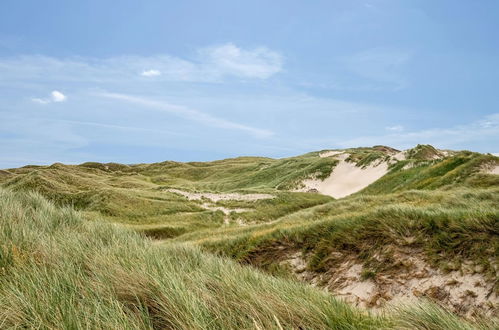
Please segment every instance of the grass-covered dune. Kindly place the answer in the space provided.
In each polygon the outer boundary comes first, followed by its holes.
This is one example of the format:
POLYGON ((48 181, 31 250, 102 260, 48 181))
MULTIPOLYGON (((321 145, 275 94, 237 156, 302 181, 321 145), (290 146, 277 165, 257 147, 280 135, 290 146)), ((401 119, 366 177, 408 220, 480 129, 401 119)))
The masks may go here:
MULTIPOLYGON (((203 230, 177 237, 175 241, 193 242, 209 251, 260 267, 274 274, 287 276, 294 273, 300 278, 336 292, 335 280, 349 272, 350 266, 359 265, 361 273, 358 283, 368 280, 378 289, 365 302, 367 306, 393 299, 400 290, 415 291, 398 284, 419 281, 432 281, 432 273, 445 281, 429 286, 423 286, 422 295, 440 302, 459 313, 471 315, 480 311, 497 315, 497 297, 499 290, 497 282, 499 246, 499 189, 466 189, 447 191, 413 191, 377 196, 359 196, 331 202, 291 214, 272 223, 241 227, 223 227, 208 231, 203 230), (472 286, 459 292, 451 293, 467 282, 472 286), (481 290, 480 285, 484 289, 482 302, 477 296, 475 290, 481 290), (293 259, 304 263, 300 270, 293 266, 293 259), (466 300, 466 294, 476 299, 466 300)), ((352 280, 346 279, 345 284, 352 280)))
POLYGON ((488 154, 438 150, 426 144, 404 152, 382 146, 315 152, 283 159, 245 157, 208 162, 136 164, 92 163, 73 165, 28 166, 0 171, 0 328, 157 328, 202 329, 249 328, 356 329, 360 328, 455 329, 492 328, 497 325, 499 287, 497 280, 499 269, 499 175, 491 173, 499 164, 499 158, 488 154), (340 168, 371 169, 381 164, 387 173, 363 189, 345 198, 337 199, 303 188, 303 180, 327 181, 340 168), (367 294, 348 305, 335 299, 334 294, 348 299, 367 294), (428 303, 418 304, 426 299, 440 303, 449 313, 428 303), (377 310, 374 316, 354 306, 377 310), (410 298, 394 305, 398 298, 410 298))
POLYGON ((224 227, 216 229, 199 231, 179 237, 177 241, 193 241, 211 250, 240 259, 246 259, 254 255, 268 254, 271 262, 276 256, 272 254, 272 246, 279 246, 291 249, 300 249, 307 253, 311 259, 311 268, 315 270, 324 268, 332 260, 328 258, 331 251, 339 251, 361 255, 365 260, 389 244, 401 245, 421 249, 427 258, 443 268, 454 260, 458 262, 468 259, 481 264, 495 275, 495 270, 491 264, 499 254, 499 188, 489 189, 463 189, 448 191, 412 191, 376 196, 361 195, 328 203, 291 214, 271 223, 239 227, 224 227))
POLYGON ((161 329, 360 329, 456 329, 493 328, 494 325, 472 324, 429 304, 417 305, 382 315, 367 314, 338 301, 328 294, 303 284, 266 275, 254 269, 241 266, 232 261, 203 253, 195 248, 180 244, 159 246, 131 231, 109 224, 85 221, 81 215, 69 208, 60 208, 35 193, 16 193, 0 189, 0 328, 75 329, 131 329, 138 328, 161 329))

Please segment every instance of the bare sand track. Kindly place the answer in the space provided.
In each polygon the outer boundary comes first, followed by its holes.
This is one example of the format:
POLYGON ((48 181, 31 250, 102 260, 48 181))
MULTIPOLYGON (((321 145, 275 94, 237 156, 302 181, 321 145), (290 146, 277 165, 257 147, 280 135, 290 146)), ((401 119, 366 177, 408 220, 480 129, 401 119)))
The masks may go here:
POLYGON ((176 193, 186 197, 190 200, 202 200, 203 198, 208 199, 214 202, 226 200, 252 201, 263 199, 270 199, 276 197, 270 194, 251 194, 229 193, 201 193, 189 192, 176 189, 168 189, 165 191, 176 193))
MULTIPOLYGON (((229 193, 198 193, 188 192, 176 189, 167 189, 167 191, 174 193, 179 194, 191 200, 200 200, 207 199, 213 202, 228 200, 253 201, 263 199, 270 199, 276 197, 270 194, 251 194, 229 193)), ((251 211, 252 210, 240 208, 228 208, 220 206, 213 205, 206 202, 200 205, 205 209, 213 211, 220 211, 224 213, 224 224, 230 224, 230 213, 239 213, 251 211)), ((237 222, 241 225, 244 224, 241 222, 237 222)))

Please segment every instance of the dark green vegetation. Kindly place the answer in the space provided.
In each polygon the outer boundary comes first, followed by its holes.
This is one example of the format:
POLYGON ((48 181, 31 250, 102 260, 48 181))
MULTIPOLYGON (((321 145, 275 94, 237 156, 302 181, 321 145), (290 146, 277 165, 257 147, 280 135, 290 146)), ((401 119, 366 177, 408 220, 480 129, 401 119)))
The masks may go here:
POLYGON ((362 329, 367 328, 448 329, 495 328, 496 319, 487 318, 487 325, 478 319, 467 321, 431 304, 413 305, 375 317, 336 301, 331 295, 292 280, 292 274, 279 263, 297 250, 306 255, 307 271, 319 274, 335 268, 347 257, 363 263, 362 280, 375 280, 378 275, 398 271, 401 266, 394 254, 400 250, 415 252, 428 263, 444 272, 459 269, 461 264, 471 262, 489 282, 496 280, 499 249, 499 175, 487 174, 484 169, 499 164, 498 157, 470 152, 451 152, 448 156, 430 146, 420 145, 406 153, 407 160, 395 160, 396 150, 386 147, 347 149, 348 159, 362 168, 381 161, 389 162, 389 173, 363 190, 339 200, 316 193, 291 192, 306 178, 326 179, 339 161, 333 157, 320 157, 318 152, 285 159, 246 157, 203 163, 185 163, 169 162, 133 165, 89 163, 74 165, 31 166, 0 171, 0 262, 0 327, 77 328, 165 328, 185 329, 266 328, 362 329), (172 188, 190 192, 271 194, 275 198, 254 200, 192 200, 167 190, 172 188), (251 267, 241 266, 229 259, 256 266, 272 274, 264 274, 251 267))

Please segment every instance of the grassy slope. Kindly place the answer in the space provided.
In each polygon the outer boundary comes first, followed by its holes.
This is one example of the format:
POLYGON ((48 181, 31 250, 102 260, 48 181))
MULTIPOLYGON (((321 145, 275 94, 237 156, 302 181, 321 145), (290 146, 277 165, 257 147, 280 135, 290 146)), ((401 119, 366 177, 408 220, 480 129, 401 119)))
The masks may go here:
POLYGON ((388 174, 375 182, 360 193, 367 195, 376 195, 413 189, 422 190, 448 189, 458 187, 491 187, 499 185, 499 177, 492 175, 481 174, 480 171, 483 164, 494 163, 499 163, 498 157, 464 151, 457 153, 451 157, 437 160, 425 160, 414 158, 401 161, 393 166, 388 174))
POLYGON ((286 159, 276 160, 265 158, 247 157, 204 163, 185 163, 167 162, 152 164, 127 165, 113 164, 87 163, 77 166, 70 166, 59 164, 48 166, 31 166, 18 169, 12 169, 0 176, 0 185, 18 191, 34 190, 60 205, 71 205, 86 212, 90 218, 100 216, 111 222, 118 222, 130 225, 156 238, 166 238, 201 229, 216 228, 222 225, 224 216, 221 211, 211 211, 201 207, 202 201, 189 201, 184 197, 168 192, 165 188, 177 188, 194 191, 215 191, 270 192, 276 195, 274 199, 250 203, 240 202, 232 208, 240 207, 250 210, 237 216, 247 222, 271 221, 287 214, 333 200, 328 197, 315 194, 294 193, 284 192, 282 188, 294 186, 303 178, 313 175, 320 177, 327 177, 336 163, 334 159, 320 158, 316 152, 302 156, 286 159))
MULTIPOLYGON (((414 158, 395 163, 388 174, 354 196, 339 201, 317 194, 284 192, 280 189, 297 185, 299 179, 314 175, 319 178, 328 176, 337 161, 332 158, 320 158, 318 152, 280 160, 254 157, 244 157, 204 163, 183 163, 169 162, 133 165, 87 163, 77 166, 54 165, 46 167, 28 167, 10 170, 0 177, 3 186, 16 190, 35 190, 61 205, 72 205, 86 212, 90 217, 101 216, 109 221, 124 223, 155 238, 168 238, 181 236, 181 240, 201 241, 212 250, 219 244, 206 243, 205 237, 210 237, 209 241, 216 241, 219 234, 224 244, 218 247, 219 252, 241 257, 258 247, 284 238, 273 239, 274 234, 283 231, 297 233, 293 245, 302 245, 305 236, 310 250, 319 250, 320 241, 312 238, 309 233, 335 222, 340 217, 346 222, 361 223, 359 231, 368 233, 372 228, 362 225, 366 217, 372 217, 382 211, 386 213, 382 216, 395 218, 397 223, 406 223, 409 219, 404 212, 429 214, 438 213, 452 221, 461 219, 463 212, 469 215, 485 210, 495 216, 497 207, 494 200, 486 205, 469 203, 468 195, 473 196, 477 190, 498 187, 498 176, 480 174, 479 170, 485 164, 497 161, 497 157, 468 152, 461 152, 442 160, 432 159, 439 152, 430 146, 418 146, 406 154, 414 158), (189 201, 184 197, 165 191, 166 186, 185 190, 263 192, 277 194, 275 199, 255 201, 220 201, 217 206, 248 209, 248 212, 230 215, 234 221, 238 219, 254 225, 249 227, 223 226, 223 215, 221 211, 212 211, 202 208, 199 201, 189 201), (423 190, 460 189, 460 193, 422 193, 392 194, 413 189, 423 190), (399 213, 397 207, 410 209, 399 213), (328 203, 325 207, 308 208, 328 203), (448 200, 447 204, 441 203, 442 198, 448 200), (230 242, 239 242, 230 248, 230 242), (252 239, 243 239, 244 234, 252 239), (385 211, 387 204, 392 207, 385 211), (291 224, 287 219, 294 219, 291 224)), ((350 159, 360 166, 365 166, 375 160, 388 158, 386 147, 348 149, 350 159)), ((323 240, 327 240, 326 232, 319 232, 323 240)), ((436 236, 437 232, 428 232, 431 237, 436 236)), ((481 196, 488 196, 485 190, 481 196)))
POLYGON ((467 323, 431 305, 414 306, 383 316, 368 315, 337 301, 328 294, 302 284, 269 276, 231 261, 205 254, 194 248, 179 244, 158 246, 132 232, 109 224, 85 221, 81 215, 68 208, 60 208, 33 193, 15 193, 0 189, 0 328, 95 328, 118 329, 144 328, 199 329, 265 328, 350 329, 396 328, 417 329, 459 329, 488 328, 484 325, 467 323))
MULTIPOLYGON (((432 158, 436 154, 427 146, 420 146, 410 153, 413 158, 393 164, 389 174, 355 195, 338 201, 318 194, 293 193, 283 191, 297 185, 300 180, 308 176, 327 177, 336 162, 333 158, 318 158, 318 152, 281 160, 247 157, 204 163, 179 163, 171 162, 131 165, 89 163, 77 166, 54 165, 47 167, 28 167, 0 172, 0 185, 19 191, 36 190, 59 205, 72 205, 83 211, 87 218, 103 217, 107 221, 124 223, 155 238, 177 238, 169 242, 174 245, 185 242, 194 243, 204 249, 273 270, 282 254, 290 250, 305 250, 310 257, 308 268, 318 272, 334 266, 336 261, 329 257, 334 250, 360 257, 365 266, 374 271, 384 271, 395 265, 389 262, 380 263, 371 257, 388 243, 420 249, 431 263, 444 269, 466 258, 482 265, 485 272, 492 276, 492 262, 499 256, 498 227, 499 211, 498 176, 481 174, 480 170, 483 165, 498 161, 497 157, 462 151, 442 160, 432 158), (200 203, 164 191, 169 187, 195 191, 239 192, 263 192, 276 194, 276 199, 253 202, 237 201, 220 201, 216 205, 232 208, 246 208, 252 211, 230 216, 235 220, 241 217, 249 226, 223 225, 223 214, 219 211, 207 211, 200 207, 200 203)), ((365 166, 379 159, 388 159, 384 149, 358 148, 349 150, 352 159, 360 166, 365 166)))
POLYGON ((316 271, 323 271, 333 266, 335 261, 329 257, 333 251, 356 255, 362 258, 364 263, 372 267, 391 267, 391 263, 385 261, 383 265, 373 265, 372 256, 382 251, 384 247, 390 244, 422 249, 429 261, 444 269, 454 262, 460 262, 465 259, 482 265, 484 270, 494 274, 491 262, 498 259, 499 251, 499 189, 466 189, 449 192, 413 191, 377 196, 361 196, 335 201, 286 216, 273 223, 244 227, 228 227, 207 231, 199 231, 179 237, 177 240, 194 242, 214 252, 265 267, 275 264, 286 251, 303 250, 310 255, 309 269, 316 271))

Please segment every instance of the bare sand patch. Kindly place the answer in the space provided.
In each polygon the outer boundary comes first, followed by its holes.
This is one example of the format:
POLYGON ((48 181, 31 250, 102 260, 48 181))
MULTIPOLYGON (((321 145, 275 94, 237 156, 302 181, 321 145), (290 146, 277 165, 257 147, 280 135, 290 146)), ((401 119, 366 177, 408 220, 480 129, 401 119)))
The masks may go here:
POLYGON ((399 161, 404 160, 406 160, 406 153, 405 151, 401 151, 397 153, 392 156, 395 159, 399 161))
POLYGON ((489 166, 482 171, 483 173, 488 174, 492 174, 499 175, 499 165, 494 165, 496 166, 489 166))
POLYGON ((344 153, 343 151, 326 151, 319 154, 320 159, 321 158, 329 157, 344 153))
POLYGON ((388 164, 385 162, 376 162, 364 168, 356 166, 356 164, 351 162, 346 161, 348 154, 335 155, 340 161, 334 168, 330 176, 324 180, 314 179, 307 179, 302 182, 303 187, 298 190, 301 191, 308 191, 312 190, 317 191, 325 195, 331 196, 335 198, 342 198, 361 190, 377 180, 387 173, 388 169, 388 164))
POLYGON ((307 270, 306 256, 299 252, 290 254, 281 264, 289 267, 298 279, 323 288, 344 300, 359 307, 377 310, 388 307, 410 302, 423 297, 436 301, 461 315, 472 316, 476 311, 487 315, 495 315, 499 309, 499 297, 494 290, 494 281, 479 272, 479 267, 474 265, 470 262, 464 263, 460 269, 445 273, 431 266, 425 262, 423 256, 417 251, 408 250, 403 252, 399 251, 393 256, 404 266, 396 271, 374 274, 368 279, 362 277, 366 269, 357 259, 339 253, 335 258, 341 261, 325 273, 315 273, 307 270))
POLYGON ((176 189, 167 189, 166 191, 172 192, 186 197, 190 200, 201 200, 204 198, 208 199, 214 202, 226 200, 252 201, 264 199, 271 199, 276 196, 269 194, 251 194, 229 193, 202 193, 188 192, 176 189))
MULTIPOLYGON (((207 199, 213 202, 228 200, 253 201, 263 199, 270 199, 276 196, 269 194, 250 194, 228 193, 198 193, 188 192, 176 189, 167 189, 167 191, 174 193, 179 194, 191 200, 200 200, 207 199)), ((230 213, 241 213, 251 211, 250 209, 236 208, 225 208, 227 207, 213 205, 207 202, 200 204, 204 209, 214 211, 220 211, 224 213, 224 224, 230 224, 230 213)), ((244 225, 246 224, 240 219, 235 222, 240 225, 244 225)))

